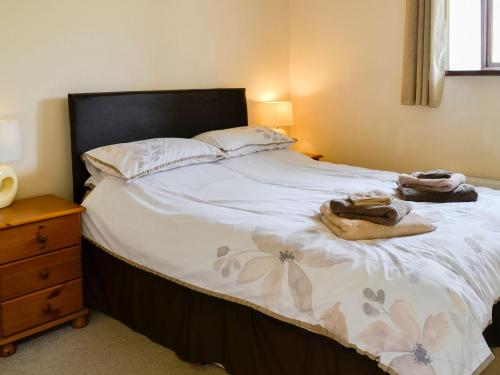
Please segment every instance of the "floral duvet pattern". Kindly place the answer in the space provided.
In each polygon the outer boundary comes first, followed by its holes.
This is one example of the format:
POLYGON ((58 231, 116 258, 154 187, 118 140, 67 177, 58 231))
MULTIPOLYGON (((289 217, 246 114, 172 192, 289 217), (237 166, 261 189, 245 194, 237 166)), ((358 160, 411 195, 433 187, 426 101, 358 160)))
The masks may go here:
MULTIPOLYGON (((265 307, 272 308, 280 301, 283 280, 286 272, 287 284, 291 293, 296 309, 301 312, 312 313, 312 283, 302 268, 301 264, 311 267, 329 267, 340 261, 322 252, 309 251, 305 248, 319 237, 321 233, 314 231, 308 231, 293 233, 285 239, 280 238, 263 228, 259 228, 252 233, 252 238, 258 249, 257 253, 261 252, 268 255, 259 255, 247 261, 237 276, 237 284, 244 284, 255 282, 262 279, 261 294, 265 307)), ((225 246, 218 249, 217 254, 220 259, 214 263, 214 269, 218 269, 220 263, 226 255, 239 265, 238 256, 248 251, 235 251, 233 255, 229 247, 225 246)), ((223 268, 221 272, 224 277, 228 277, 223 268)))
POLYGON ((500 192, 479 188, 480 198, 477 203, 445 204, 413 203, 413 210, 434 223, 438 229, 433 233, 387 240, 349 242, 339 239, 325 228, 316 215, 319 207, 326 199, 352 192, 376 189, 392 192, 397 174, 317 162, 287 150, 265 152, 203 165, 187 167, 143 178, 130 185, 108 177, 96 187, 83 204, 88 208, 83 218, 83 234, 111 252, 145 268, 188 286, 222 298, 249 305, 262 312, 332 338, 379 362, 379 366, 388 372, 400 374, 470 374, 480 372, 493 357, 481 334, 490 322, 493 304, 500 298, 500 192))

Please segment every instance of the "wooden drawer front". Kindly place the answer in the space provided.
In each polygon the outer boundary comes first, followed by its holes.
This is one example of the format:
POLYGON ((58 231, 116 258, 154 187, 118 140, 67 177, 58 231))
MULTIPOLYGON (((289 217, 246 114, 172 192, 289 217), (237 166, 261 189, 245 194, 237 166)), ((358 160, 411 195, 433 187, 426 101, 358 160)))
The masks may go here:
POLYGON ((46 289, 8 301, 0 303, 0 336, 5 337, 50 321, 79 310, 83 308, 83 303, 81 279, 77 279, 57 286, 46 289))
POLYGON ((23 225, 7 229, 0 230, 0 264, 3 264, 54 250, 72 246, 80 244, 80 219, 79 215, 69 215, 36 223, 23 225))
POLYGON ((0 301, 17 297, 38 290, 42 289, 74 279, 81 277, 80 248, 77 246, 71 248, 53 252, 0 266, 0 301))

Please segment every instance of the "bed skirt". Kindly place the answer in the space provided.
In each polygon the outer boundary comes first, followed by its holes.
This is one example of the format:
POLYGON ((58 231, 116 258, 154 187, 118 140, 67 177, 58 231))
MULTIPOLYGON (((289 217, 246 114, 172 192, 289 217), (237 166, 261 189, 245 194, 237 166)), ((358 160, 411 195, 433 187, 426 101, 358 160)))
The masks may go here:
MULTIPOLYGON (((377 363, 351 349, 346 348, 333 340, 265 315, 249 307, 216 298, 187 288, 132 266, 101 250, 89 242, 83 240, 83 254, 85 297, 87 307, 100 310, 154 341, 172 350, 184 361, 199 364, 221 363, 231 374, 239 375, 296 374, 368 374, 383 374, 382 370, 377 367, 377 363)), ((494 323, 484 332, 490 346, 500 345, 500 303, 494 308, 494 323)))

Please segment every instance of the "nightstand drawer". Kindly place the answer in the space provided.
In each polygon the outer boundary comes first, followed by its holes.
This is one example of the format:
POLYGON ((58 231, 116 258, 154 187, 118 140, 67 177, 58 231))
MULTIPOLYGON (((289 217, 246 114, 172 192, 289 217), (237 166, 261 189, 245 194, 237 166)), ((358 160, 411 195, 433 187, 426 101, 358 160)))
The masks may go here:
POLYGON ((0 301, 16 297, 38 290, 81 277, 80 247, 76 246, 68 249, 61 250, 11 263, 0 266, 0 301))
POLYGON ((41 221, 36 223, 22 225, 0 231, 0 264, 4 264, 36 255, 39 255, 51 251, 80 244, 80 220, 79 215, 67 215, 59 218, 41 221))
POLYGON ((0 303, 0 336, 5 337, 30 328, 56 319, 77 311, 83 308, 83 303, 81 279, 77 279, 69 282, 5 302, 0 303))

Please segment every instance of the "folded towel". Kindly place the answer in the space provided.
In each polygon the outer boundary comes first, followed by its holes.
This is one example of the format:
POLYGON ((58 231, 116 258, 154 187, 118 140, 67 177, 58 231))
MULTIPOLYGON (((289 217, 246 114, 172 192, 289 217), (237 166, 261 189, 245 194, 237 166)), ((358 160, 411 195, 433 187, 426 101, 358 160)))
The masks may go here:
POLYGON ((396 224, 411 211, 411 206, 408 204, 400 200, 394 200, 390 205, 380 206, 356 206, 346 199, 336 199, 330 201, 330 208, 333 213, 345 219, 364 220, 377 224, 390 226, 396 224))
POLYGON ((378 190, 374 190, 369 192, 363 193, 359 193, 349 194, 348 198, 352 203, 353 205, 358 206, 380 206, 389 205, 393 198, 382 191, 378 190))
POLYGON ((425 172, 417 172, 416 177, 420 179, 447 179, 451 178, 452 174, 451 172, 445 170, 439 169, 435 170, 433 170, 425 172))
POLYGON ((423 202, 445 203, 460 202, 475 202, 478 198, 478 194, 474 186, 467 184, 461 184, 456 189, 451 192, 435 192, 421 191, 411 188, 399 187, 398 191, 402 199, 406 201, 423 202))
POLYGON ((351 220, 342 218, 332 213, 329 202, 325 202, 321 207, 321 219, 326 226, 336 235, 341 238, 347 240, 366 240, 390 238, 420 234, 433 231, 437 228, 425 220, 415 213, 411 213, 403 218, 399 223, 394 226, 386 226, 376 224, 362 220, 351 220))
POLYGON ((403 174, 399 176, 398 182, 400 186, 405 187, 411 188, 424 191, 443 192, 449 192, 454 190, 460 185, 464 183, 466 179, 464 175, 457 173, 453 173, 450 178, 436 179, 423 179, 417 177, 419 173, 418 172, 411 175, 403 174))

